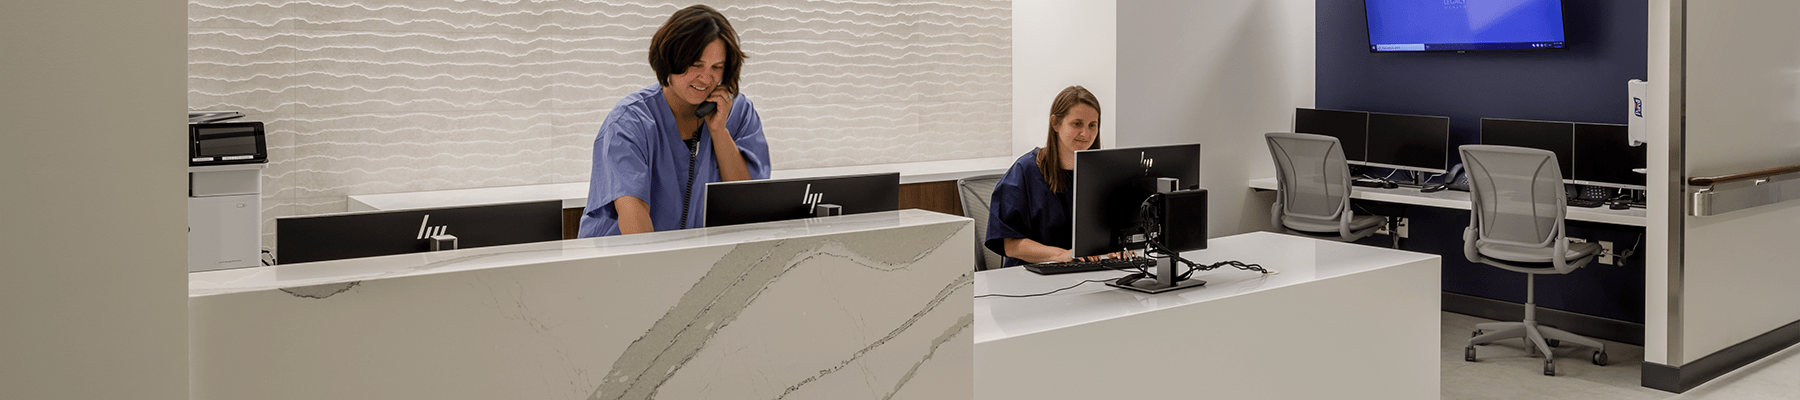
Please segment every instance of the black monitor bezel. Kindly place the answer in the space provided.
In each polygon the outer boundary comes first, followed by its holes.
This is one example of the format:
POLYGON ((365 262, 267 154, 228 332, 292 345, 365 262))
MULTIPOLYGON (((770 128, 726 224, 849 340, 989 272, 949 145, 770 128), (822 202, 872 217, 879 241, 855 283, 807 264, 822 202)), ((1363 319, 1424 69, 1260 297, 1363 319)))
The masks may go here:
POLYGON ((464 213, 459 218, 475 217, 486 219, 502 213, 509 216, 534 215, 542 219, 523 220, 510 218, 500 221, 481 221, 478 225, 490 227, 501 226, 510 232, 537 236, 497 238, 481 234, 470 234, 468 229, 451 229, 446 232, 456 237, 459 249, 563 240, 563 200, 544 200, 464 206, 450 206, 412 209, 367 211, 280 217, 275 219, 277 261, 282 265, 413 253, 429 251, 430 242, 416 237, 404 245, 383 246, 373 251, 345 251, 346 246, 400 243, 408 240, 399 237, 374 239, 358 238, 358 234, 372 233, 370 219, 391 219, 409 222, 400 226, 419 230, 421 235, 429 226, 438 226, 424 216, 433 213, 464 213), (344 225, 346 229, 323 229, 335 233, 329 236, 317 235, 298 235, 296 223, 326 223, 344 225))
POLYGON ((1296 108, 1290 131, 1294 133, 1304 133, 1331 136, 1339 139, 1340 145, 1344 151, 1346 163, 1350 165, 1364 165, 1368 154, 1367 145, 1369 137, 1369 112, 1363 111, 1329 109, 1307 108, 1296 108), (1360 134, 1353 138, 1355 143, 1345 136, 1318 132, 1310 132, 1301 130, 1302 110, 1326 113, 1358 114, 1362 117, 1360 134), (1351 153, 1354 147, 1355 154, 1351 153))
POLYGON ((1574 143, 1574 122, 1501 118, 1485 118, 1480 119, 1480 144, 1512 146, 1545 150, 1554 153, 1558 159, 1559 171, 1562 175, 1562 183, 1569 184, 1577 184, 1572 178, 1574 165, 1576 157, 1574 143), (1493 135, 1489 126, 1490 121, 1516 122, 1551 125, 1562 125, 1566 128, 1561 148, 1547 148, 1543 146, 1527 145, 1522 145, 1516 142, 1496 142, 1497 139, 1503 139, 1504 134, 1500 135, 1493 135))
MULTIPOLYGON (((794 212, 777 211, 775 207, 763 208, 763 215, 746 217, 732 216, 720 218, 721 212, 729 213, 734 211, 722 211, 733 205, 713 201, 714 197, 722 192, 772 190, 776 188, 799 184, 808 184, 857 185, 860 190, 852 192, 861 198, 850 202, 839 202, 823 197, 821 203, 840 205, 843 215, 898 210, 900 173, 894 172, 859 174, 720 182, 708 183, 700 198, 703 215, 702 227, 714 227, 809 218, 805 201, 806 192, 794 191, 800 201, 795 201, 794 212)), ((745 195, 745 198, 776 198, 771 196, 757 196, 745 195)))
POLYGON ((1201 144, 1186 144, 1084 150, 1075 152, 1075 164, 1070 249, 1073 256, 1080 257, 1110 254, 1124 249, 1121 245, 1115 244, 1114 235, 1115 230, 1129 228, 1130 224, 1120 223, 1117 217, 1135 215, 1142 200, 1150 195, 1149 189, 1135 187, 1134 179, 1148 177, 1168 177, 1178 179, 1180 188, 1197 187, 1200 178, 1201 144), (1132 201, 1118 200, 1125 197, 1135 197, 1138 203, 1126 204, 1132 201), (1148 168, 1143 166, 1142 159, 1153 159, 1148 168))
POLYGON ((1449 130, 1450 118, 1445 116, 1439 116, 1373 112, 1369 112, 1367 148, 1371 149, 1366 156, 1366 160, 1362 165, 1373 167, 1386 168, 1440 174, 1447 172, 1449 166, 1450 140, 1449 130), (1375 129, 1376 115, 1398 117, 1431 119, 1441 121, 1442 127, 1441 140, 1439 151, 1442 157, 1433 166, 1407 165, 1403 162, 1379 162, 1374 159, 1375 153, 1373 149, 1377 148, 1378 135, 1375 129))
MULTIPOLYGON (((1574 123, 1572 134, 1573 147, 1572 174, 1567 180, 1571 183, 1594 186, 1639 190, 1647 190, 1648 176, 1644 174, 1636 174, 1643 183, 1614 182, 1598 177, 1593 177, 1583 172, 1582 168, 1588 168, 1588 163, 1603 164, 1615 164, 1616 159, 1606 152, 1591 149, 1584 150, 1582 130, 1583 126, 1602 127, 1618 130, 1617 134, 1602 141, 1622 144, 1622 146, 1608 146, 1615 150, 1622 149, 1636 153, 1630 155, 1634 159, 1626 161, 1643 164, 1637 168, 1647 168, 1647 145, 1630 146, 1629 128, 1626 124, 1574 123)), ((1628 173, 1631 169, 1625 169, 1628 173)))

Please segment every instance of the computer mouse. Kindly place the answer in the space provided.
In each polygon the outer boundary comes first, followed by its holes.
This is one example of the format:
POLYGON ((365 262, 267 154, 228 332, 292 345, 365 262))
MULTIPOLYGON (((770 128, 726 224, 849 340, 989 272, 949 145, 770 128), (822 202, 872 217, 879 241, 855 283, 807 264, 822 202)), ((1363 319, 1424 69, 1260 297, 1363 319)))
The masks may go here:
POLYGON ((1609 208, 1615 210, 1624 210, 1630 208, 1630 204, 1625 202, 1614 202, 1609 205, 1609 208))
POLYGON ((1387 189, 1394 189, 1400 187, 1397 183, 1390 181, 1384 181, 1382 184, 1382 188, 1387 189))

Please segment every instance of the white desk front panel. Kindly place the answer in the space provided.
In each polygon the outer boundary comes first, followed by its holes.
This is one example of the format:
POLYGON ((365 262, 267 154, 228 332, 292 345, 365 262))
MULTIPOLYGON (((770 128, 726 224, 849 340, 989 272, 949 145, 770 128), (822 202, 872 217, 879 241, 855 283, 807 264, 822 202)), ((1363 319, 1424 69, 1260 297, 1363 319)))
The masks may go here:
POLYGON ((803 220, 198 273, 190 275, 189 326, 192 399, 618 399, 671 398, 967 399, 972 396, 971 299, 973 226, 967 218, 914 210, 803 220))
MULTIPOLYGON (((1268 276, 1227 267, 1194 275, 1209 282, 1202 288, 1148 295, 1091 283, 1052 295, 1028 298, 978 298, 975 302, 976 394, 981 399, 1105 398, 1361 398, 1434 398, 1438 395, 1440 280, 1438 256, 1261 232, 1213 239, 1208 250, 1185 254, 1199 262, 1234 260, 1260 264, 1281 273, 1268 276)), ((975 294, 1022 294, 1046 292, 1084 280, 1120 276, 1119 271, 1037 276, 1017 267, 977 273, 975 294)))

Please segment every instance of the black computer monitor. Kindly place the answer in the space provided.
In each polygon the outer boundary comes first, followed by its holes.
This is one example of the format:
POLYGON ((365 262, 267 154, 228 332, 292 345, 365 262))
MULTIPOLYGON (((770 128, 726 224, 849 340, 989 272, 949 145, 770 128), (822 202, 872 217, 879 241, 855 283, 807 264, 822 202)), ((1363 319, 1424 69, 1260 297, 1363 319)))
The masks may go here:
MULTIPOLYGON (((1178 189, 1197 189, 1200 172, 1201 145, 1197 144, 1176 145, 1077 151, 1075 157, 1072 254, 1078 257, 1110 254, 1126 249, 1126 241, 1131 235, 1144 233, 1138 230, 1140 205, 1153 193, 1155 178, 1174 178, 1178 189)), ((1176 252, 1205 249, 1205 197, 1202 191, 1199 196, 1169 197, 1182 209, 1165 213, 1166 220, 1163 245, 1176 252), (1191 207, 1196 200, 1200 207, 1191 207), (1170 228, 1181 232, 1169 232, 1170 228)))
POLYGON ((1297 108, 1292 132, 1325 135, 1338 138, 1348 164, 1359 165, 1366 161, 1366 146, 1367 142, 1369 113, 1358 111, 1349 111, 1297 108))
POLYGON ((1370 166, 1433 173, 1444 173, 1447 169, 1449 146, 1449 117, 1377 113, 1369 113, 1366 165, 1370 166))
POLYGON ((457 237, 457 248, 468 248, 562 240, 562 200, 550 200, 504 204, 403 210, 342 213, 276 218, 277 262, 287 264, 429 251, 432 236, 449 235, 457 237))
POLYGON ((1572 167, 1574 163, 1573 123, 1561 122, 1483 118, 1481 122, 1481 144, 1524 147, 1548 150, 1556 155, 1564 182, 1572 182, 1572 167))
POLYGON ((1572 174, 1568 176, 1574 183, 1599 186, 1643 190, 1647 189, 1646 175, 1632 170, 1647 167, 1647 146, 1630 146, 1627 125, 1576 123, 1573 128, 1572 174))
POLYGON ((819 203, 840 206, 843 214, 849 214, 898 210, 899 173, 878 173, 873 174, 803 178, 775 179, 709 183, 703 196, 704 226, 709 227, 808 218, 814 216, 819 203))

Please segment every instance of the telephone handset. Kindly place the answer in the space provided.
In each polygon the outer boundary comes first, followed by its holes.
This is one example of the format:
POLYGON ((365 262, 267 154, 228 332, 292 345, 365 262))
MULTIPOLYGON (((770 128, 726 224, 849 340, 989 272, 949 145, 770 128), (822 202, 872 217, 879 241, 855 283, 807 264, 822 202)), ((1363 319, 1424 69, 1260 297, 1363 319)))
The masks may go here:
POLYGON ((701 118, 705 118, 716 111, 718 104, 715 102, 708 101, 701 104, 696 108, 695 113, 696 117, 701 118))
POLYGON ((1447 173, 1445 183, 1447 189, 1467 192, 1470 191, 1469 181, 1464 170, 1464 164, 1459 163, 1452 167, 1447 173))

